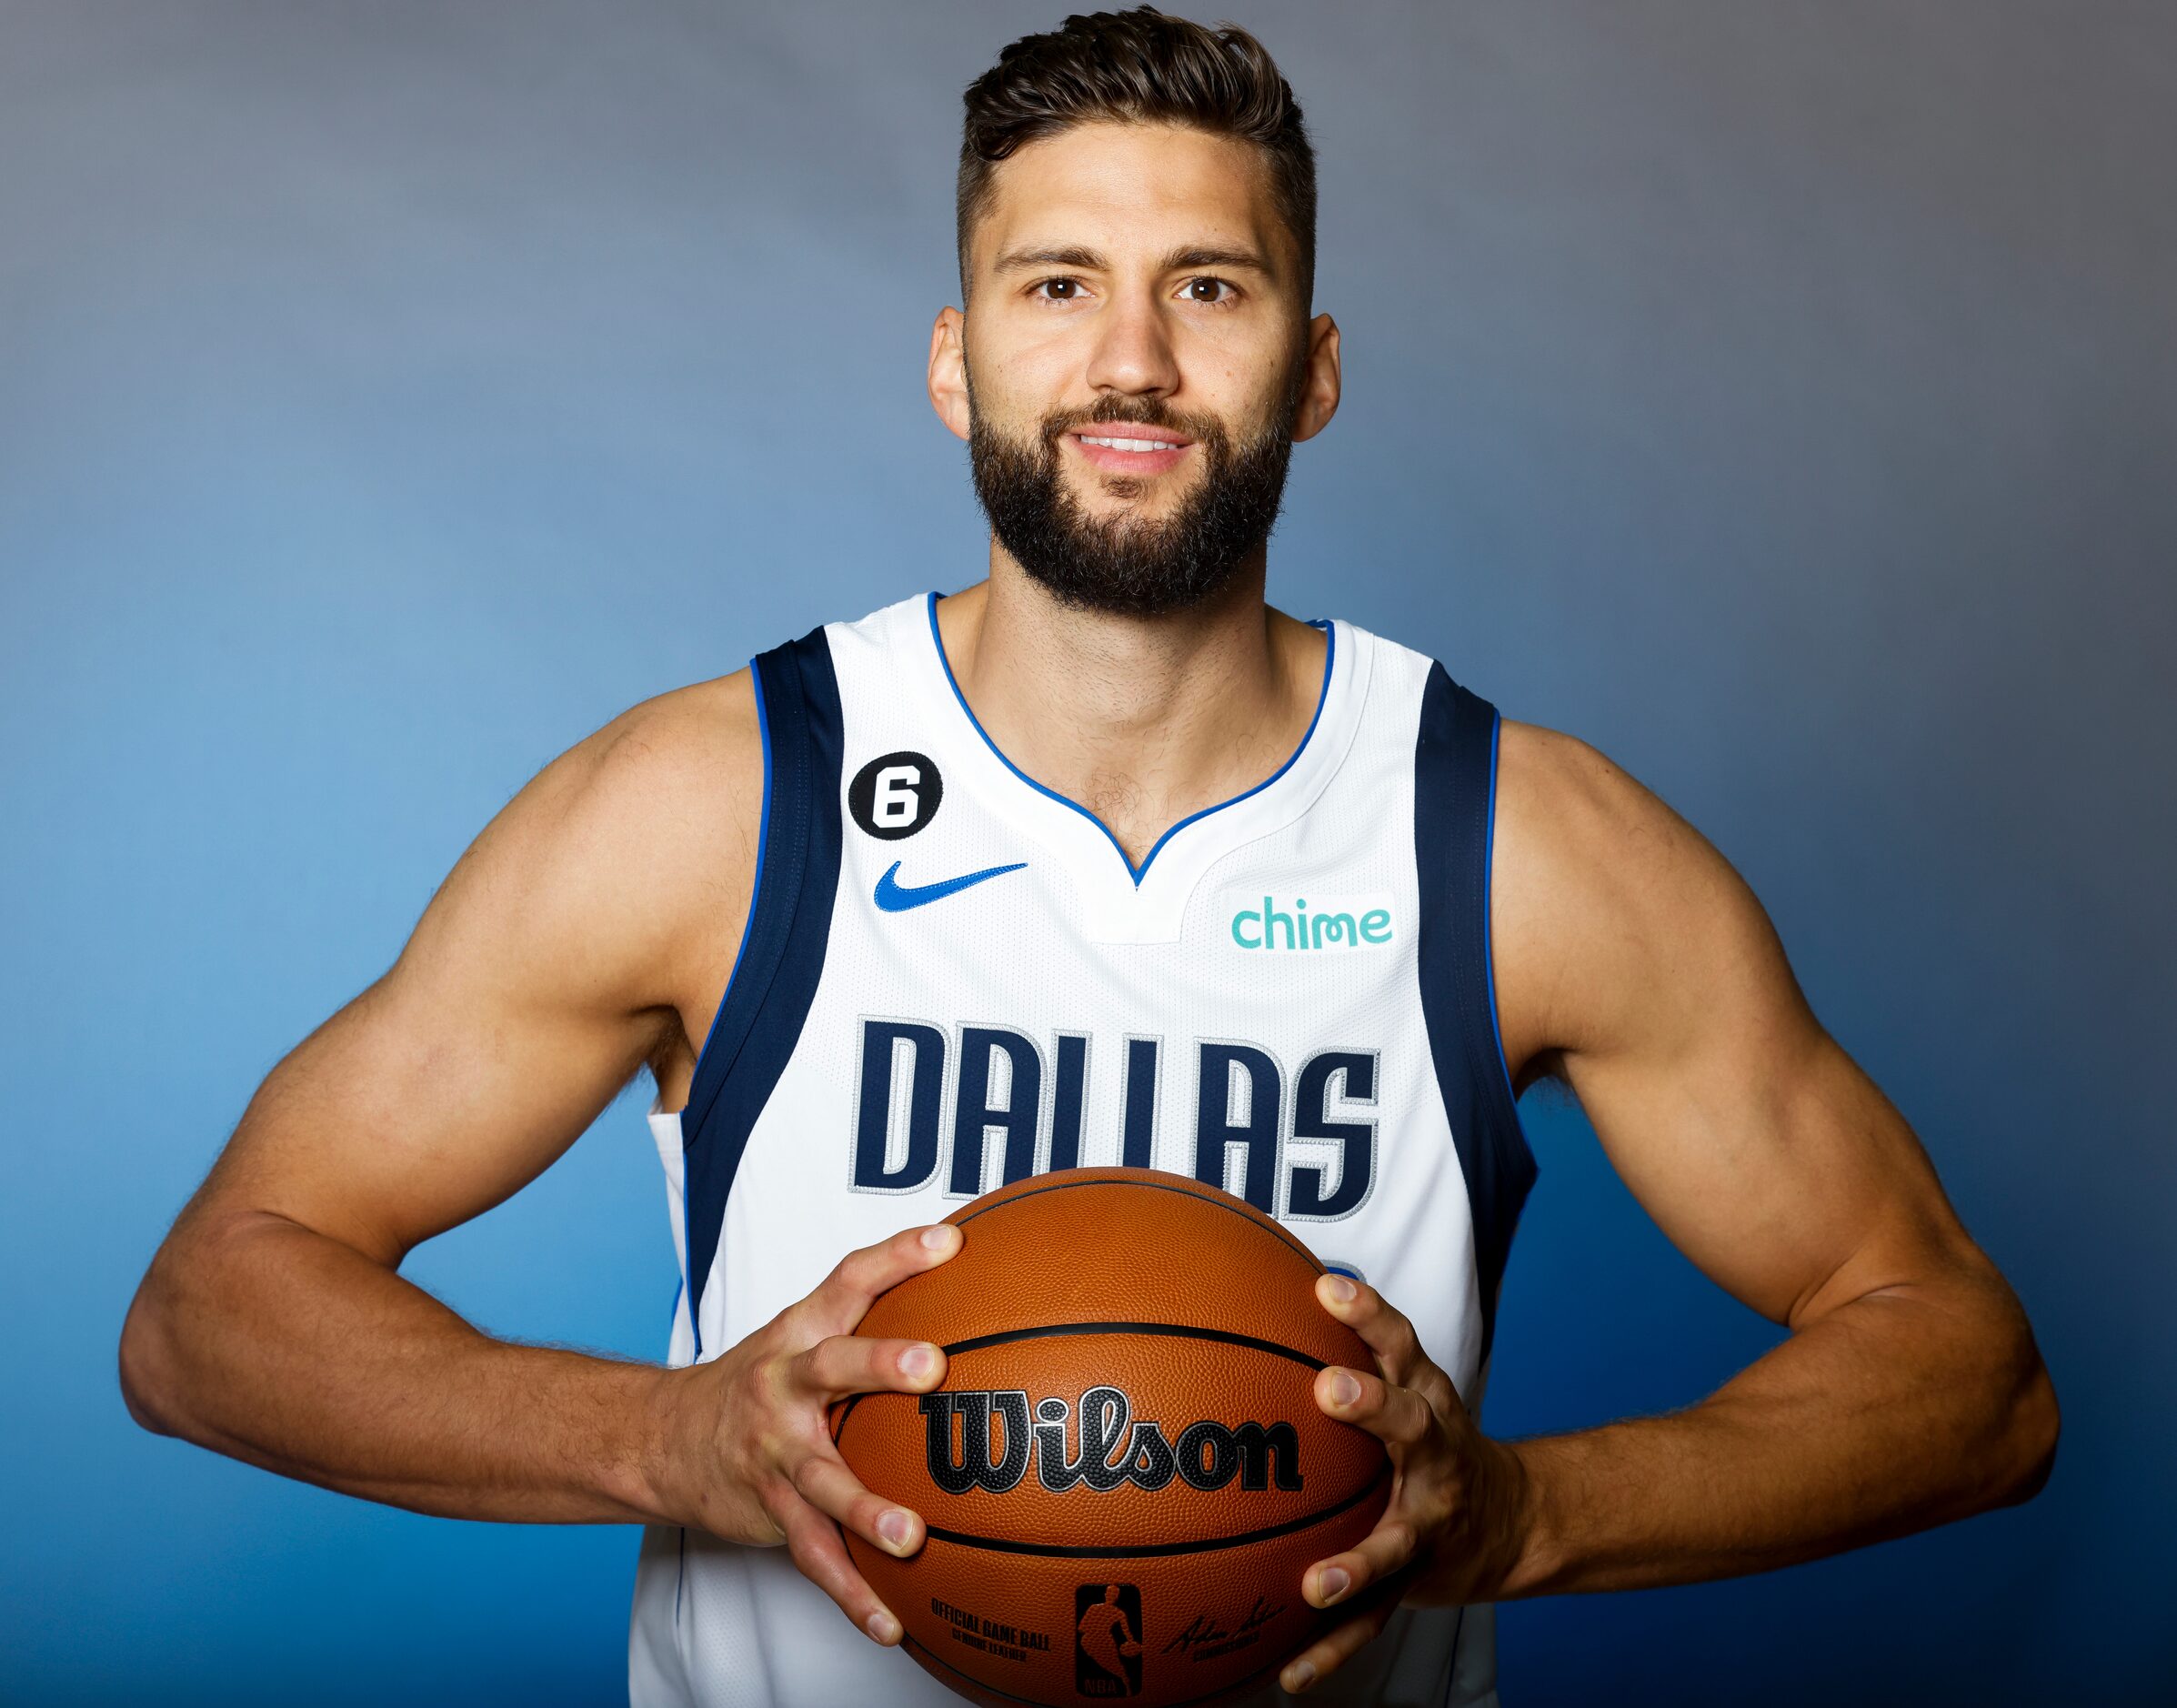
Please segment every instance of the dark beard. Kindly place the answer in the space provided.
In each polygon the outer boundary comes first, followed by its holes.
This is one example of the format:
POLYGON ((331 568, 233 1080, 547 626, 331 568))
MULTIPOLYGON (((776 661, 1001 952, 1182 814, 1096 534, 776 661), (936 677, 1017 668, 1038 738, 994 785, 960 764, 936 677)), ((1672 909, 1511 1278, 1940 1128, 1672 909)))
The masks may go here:
MULTIPOLYGON (((1292 445, 1291 429, 1306 370, 1301 364, 1270 427, 1234 446, 1222 423, 1213 418, 1177 417, 1153 402, 1133 403, 1107 394, 1087 416, 1055 412, 1041 422, 1039 440, 1025 444, 992 429, 969 385, 971 473, 976 492, 997 538, 1027 573, 1067 607, 1129 616, 1157 616, 1198 606, 1223 591, 1270 533, 1279 508, 1292 445), (1160 426, 1189 434, 1209 465, 1194 491, 1169 518, 1152 521, 1124 514, 1099 519, 1087 515, 1060 477, 1061 434, 1093 422, 1160 426)), ((1109 489, 1122 497, 1135 496, 1145 483, 1122 477, 1109 481, 1109 489)))

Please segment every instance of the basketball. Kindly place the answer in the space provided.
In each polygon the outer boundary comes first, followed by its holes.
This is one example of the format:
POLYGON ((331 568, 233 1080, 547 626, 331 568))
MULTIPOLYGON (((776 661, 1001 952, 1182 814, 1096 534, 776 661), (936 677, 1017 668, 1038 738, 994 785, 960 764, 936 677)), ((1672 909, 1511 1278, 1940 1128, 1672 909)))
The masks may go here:
POLYGON ((928 1541, 912 1559, 895 1559, 846 1532, 854 1562, 903 1623, 907 1653, 950 1689, 976 1702, 1058 1705, 1109 1699, 1162 1704, 1205 1703, 1263 1680, 1347 1610, 1316 1611, 1300 1594, 1304 1569, 1366 1537, 1389 1500, 1391 1466, 1376 1437, 1323 1413, 1313 1398, 1313 1377, 1327 1364, 1374 1370, 1367 1346, 1320 1305, 1312 1288, 1323 1267, 1290 1231, 1221 1190, 1163 1171, 1105 1166, 1028 1178, 971 1201, 946 1219, 964 1231, 959 1252, 879 1296, 858 1327, 865 1335, 929 1340, 948 1351, 947 1380, 933 1392, 858 1394, 833 1407, 831 1431, 843 1459, 869 1490, 921 1513, 928 1541))

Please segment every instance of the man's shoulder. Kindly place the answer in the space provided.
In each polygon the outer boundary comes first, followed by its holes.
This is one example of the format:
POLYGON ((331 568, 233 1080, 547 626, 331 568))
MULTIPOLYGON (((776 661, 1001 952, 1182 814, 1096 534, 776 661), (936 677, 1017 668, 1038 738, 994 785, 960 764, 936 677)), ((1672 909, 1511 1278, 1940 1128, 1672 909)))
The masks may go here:
POLYGON ((507 842, 504 881, 594 917, 596 928, 656 946, 681 936, 689 919, 717 909, 724 890, 746 905, 760 836, 764 766, 757 703, 747 669, 652 695, 628 708, 557 756, 538 772, 478 839, 481 850, 507 842))
POLYGON ((694 810, 720 792, 740 794, 752 783, 760 793, 763 769, 761 719, 752 671, 747 668, 658 693, 627 708, 584 740, 574 751, 585 751, 595 785, 630 802, 654 799, 684 802, 694 810))
POLYGON ((1612 815, 1627 811, 1634 790, 1647 791, 1607 754, 1577 735, 1536 723, 1503 716, 1499 726, 1499 808, 1560 819, 1582 814, 1612 815))
POLYGON ((1657 968, 1702 959, 1717 964, 1753 952, 1770 931, 1757 900, 1727 859, 1697 829, 1617 761, 1578 736, 1507 718, 1500 723, 1490 923, 1509 1051, 1515 1031, 1526 1046, 1571 1043, 1600 1022, 1594 1010, 1644 1000, 1657 968))
POLYGON ((1697 830, 1622 765, 1583 738, 1541 725, 1504 717, 1499 728, 1497 832, 1500 848, 1509 842, 1520 863, 1569 880, 1577 870, 1633 881, 1643 872, 1680 863, 1707 845, 1697 830))
POLYGON ((637 845, 645 851, 640 869, 648 880, 671 889, 707 890, 720 881, 738 890, 751 883, 760 833, 765 772, 762 718, 752 672, 746 668, 659 693, 627 708, 572 750, 584 756, 581 819, 615 845, 637 845))

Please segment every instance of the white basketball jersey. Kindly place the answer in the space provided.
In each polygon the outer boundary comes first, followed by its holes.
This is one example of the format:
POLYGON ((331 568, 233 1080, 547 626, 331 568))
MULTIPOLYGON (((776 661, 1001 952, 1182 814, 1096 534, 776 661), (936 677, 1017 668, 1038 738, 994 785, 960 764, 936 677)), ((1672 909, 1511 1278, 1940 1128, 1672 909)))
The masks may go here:
MULTIPOLYGON (((1329 623, 1319 707, 1301 745, 1270 778, 1169 829, 1137 869, 1095 816, 1018 771, 978 724, 944 658, 932 593, 811 634, 754 660, 765 747, 765 799, 756 892, 739 953, 681 1112, 651 1110, 684 1276, 668 1355, 676 1366, 717 1355, 816 1288, 846 1251, 943 1216, 998 1184, 1054 1169, 1128 1163, 1214 1182, 1274 1216, 1329 1266, 1363 1277, 1412 1320, 1424 1348, 1478 1408, 1505 1251, 1535 1168, 1520 1130, 1498 1034, 1487 931, 1498 714, 1424 657, 1340 621, 1329 623)), ((630 1693, 634 1708, 943 1708, 959 1700, 906 1654, 871 1643, 778 1548, 745 1547, 678 1527, 650 1526, 640 1551, 631 1624, 630 1693)), ((1472 1704, 1494 1703, 1491 1609, 1400 1609, 1384 1633, 1310 1695, 1332 1703, 1472 1704)), ((1256 1703, 1282 1702, 1270 1655, 1256 1703)))

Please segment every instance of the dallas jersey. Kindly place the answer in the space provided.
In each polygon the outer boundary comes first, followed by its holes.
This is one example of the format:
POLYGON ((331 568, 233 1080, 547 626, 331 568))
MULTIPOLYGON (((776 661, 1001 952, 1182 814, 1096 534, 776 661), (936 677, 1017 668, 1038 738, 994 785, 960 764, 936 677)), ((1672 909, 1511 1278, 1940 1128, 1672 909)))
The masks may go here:
MULTIPOLYGON (((1080 1165, 1148 1166, 1219 1185, 1276 1218, 1329 1266, 1365 1279, 1405 1313, 1470 1409, 1480 1403, 1500 1275, 1534 1165, 1521 1132, 1497 1027, 1487 925, 1498 714, 1428 658, 1341 621, 1325 623, 1325 670, 1313 719, 1297 751, 1259 785, 1173 825, 1136 867, 1097 817, 1019 771, 980 728, 945 658, 932 593, 810 634, 753 660, 766 769, 757 877, 742 944, 681 1111, 650 1109, 684 1277, 668 1352, 675 1366, 717 1355, 815 1289, 842 1256, 1023 1176, 1080 1165)), ((633 1708, 950 1708, 959 1701, 903 1653, 869 1643, 778 1548, 748 1547, 676 1526, 649 1526, 641 1545, 630 1623, 633 1708)), ((1491 1608, 1398 1609, 1384 1633, 1310 1694, 1329 1703, 1494 1704, 1491 1608)), ((1270 1674, 1250 1703, 1287 1702, 1270 1674)))

